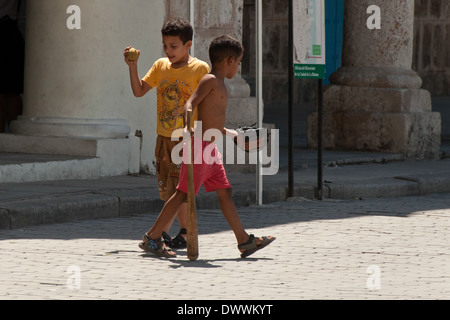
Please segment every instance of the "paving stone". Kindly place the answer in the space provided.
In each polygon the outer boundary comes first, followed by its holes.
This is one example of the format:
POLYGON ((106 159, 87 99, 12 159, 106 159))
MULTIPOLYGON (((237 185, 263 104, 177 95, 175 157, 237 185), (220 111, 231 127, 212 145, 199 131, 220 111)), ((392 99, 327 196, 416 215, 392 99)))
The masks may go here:
POLYGON ((251 206, 239 209, 242 222, 249 232, 259 235, 276 235, 277 241, 246 259, 240 259, 234 236, 220 211, 215 209, 198 210, 199 236, 199 259, 193 263, 186 258, 186 250, 178 250, 176 259, 159 259, 140 250, 137 245, 143 232, 147 230, 157 217, 157 213, 151 213, 121 217, 28 227, 0 232, 0 297, 5 300, 28 299, 101 300, 105 299, 192 300, 248 300, 359 299, 364 300, 393 299, 447 299, 450 295, 450 278, 448 274, 450 259, 450 193, 417 197, 349 200, 308 201, 297 199, 260 206, 251 206), (379 287, 370 287, 372 277, 379 277, 379 287), (190 291, 189 298, 183 294, 188 286, 190 291))

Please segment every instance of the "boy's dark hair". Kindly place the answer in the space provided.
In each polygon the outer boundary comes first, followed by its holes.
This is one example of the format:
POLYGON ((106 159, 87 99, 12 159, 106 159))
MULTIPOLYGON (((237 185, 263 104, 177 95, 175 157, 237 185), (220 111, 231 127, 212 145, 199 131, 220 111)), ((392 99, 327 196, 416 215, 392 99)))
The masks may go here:
POLYGON ((213 64, 220 62, 224 59, 229 57, 233 57, 237 59, 237 58, 241 56, 244 51, 243 47, 239 41, 227 35, 223 35, 214 39, 211 43, 209 50, 209 54, 212 65, 213 64))
POLYGON ((174 18, 165 23, 165 24, 162 29, 161 32, 163 36, 179 36, 184 45, 185 44, 189 41, 192 41, 193 37, 193 28, 190 23, 186 20, 178 18, 174 18))

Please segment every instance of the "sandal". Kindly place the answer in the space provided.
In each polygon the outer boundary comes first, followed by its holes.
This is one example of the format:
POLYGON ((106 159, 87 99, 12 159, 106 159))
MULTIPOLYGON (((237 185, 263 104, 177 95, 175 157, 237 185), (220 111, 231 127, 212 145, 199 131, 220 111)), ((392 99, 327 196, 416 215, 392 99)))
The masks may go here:
POLYGON ((182 228, 179 232, 177 236, 172 239, 169 245, 170 245, 171 248, 182 249, 186 248, 187 246, 187 244, 185 238, 181 235, 187 235, 187 232, 185 228, 182 228))
POLYGON ((159 239, 151 239, 146 233, 143 237, 143 240, 139 245, 140 248, 145 251, 150 252, 161 257, 170 258, 174 258, 176 257, 176 253, 172 251, 172 249, 168 247, 163 245, 163 240, 159 239))
POLYGON ((276 239, 275 237, 271 237, 271 238, 265 236, 260 238, 262 238, 262 243, 258 245, 257 243, 257 239, 255 238, 253 234, 251 234, 249 238, 248 242, 241 244, 237 245, 239 250, 245 249, 246 251, 242 253, 241 251, 241 258, 244 258, 249 256, 259 250, 262 249, 271 243, 276 239))
POLYGON ((172 246, 170 245, 172 240, 169 234, 163 231, 162 233, 162 237, 165 244, 166 245, 170 247, 172 246))

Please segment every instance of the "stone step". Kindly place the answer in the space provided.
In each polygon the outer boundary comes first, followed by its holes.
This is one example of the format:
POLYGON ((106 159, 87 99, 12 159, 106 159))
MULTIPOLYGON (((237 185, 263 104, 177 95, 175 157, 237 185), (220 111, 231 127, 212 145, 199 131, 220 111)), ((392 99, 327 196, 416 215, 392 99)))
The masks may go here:
POLYGON ((55 180, 78 179, 89 179, 98 178, 102 176, 101 160, 96 157, 83 157, 59 155, 33 154, 10 153, 0 152, 0 182, 4 183, 19 182, 29 182, 55 180))
POLYGON ((105 139, 83 138, 53 137, 37 137, 8 134, 0 134, 0 182, 17 182, 49 180, 83 179, 139 173, 140 163, 140 140, 136 137, 131 137, 124 139, 105 139))

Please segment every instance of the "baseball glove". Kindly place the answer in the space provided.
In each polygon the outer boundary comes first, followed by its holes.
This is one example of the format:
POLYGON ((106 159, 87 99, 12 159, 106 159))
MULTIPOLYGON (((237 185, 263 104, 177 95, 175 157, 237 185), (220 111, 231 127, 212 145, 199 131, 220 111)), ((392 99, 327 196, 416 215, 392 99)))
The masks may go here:
POLYGON ((241 127, 235 130, 238 132, 238 136, 234 138, 234 142, 238 147, 247 152, 256 152, 261 150, 267 145, 269 138, 268 130, 264 128, 246 127, 241 127))

